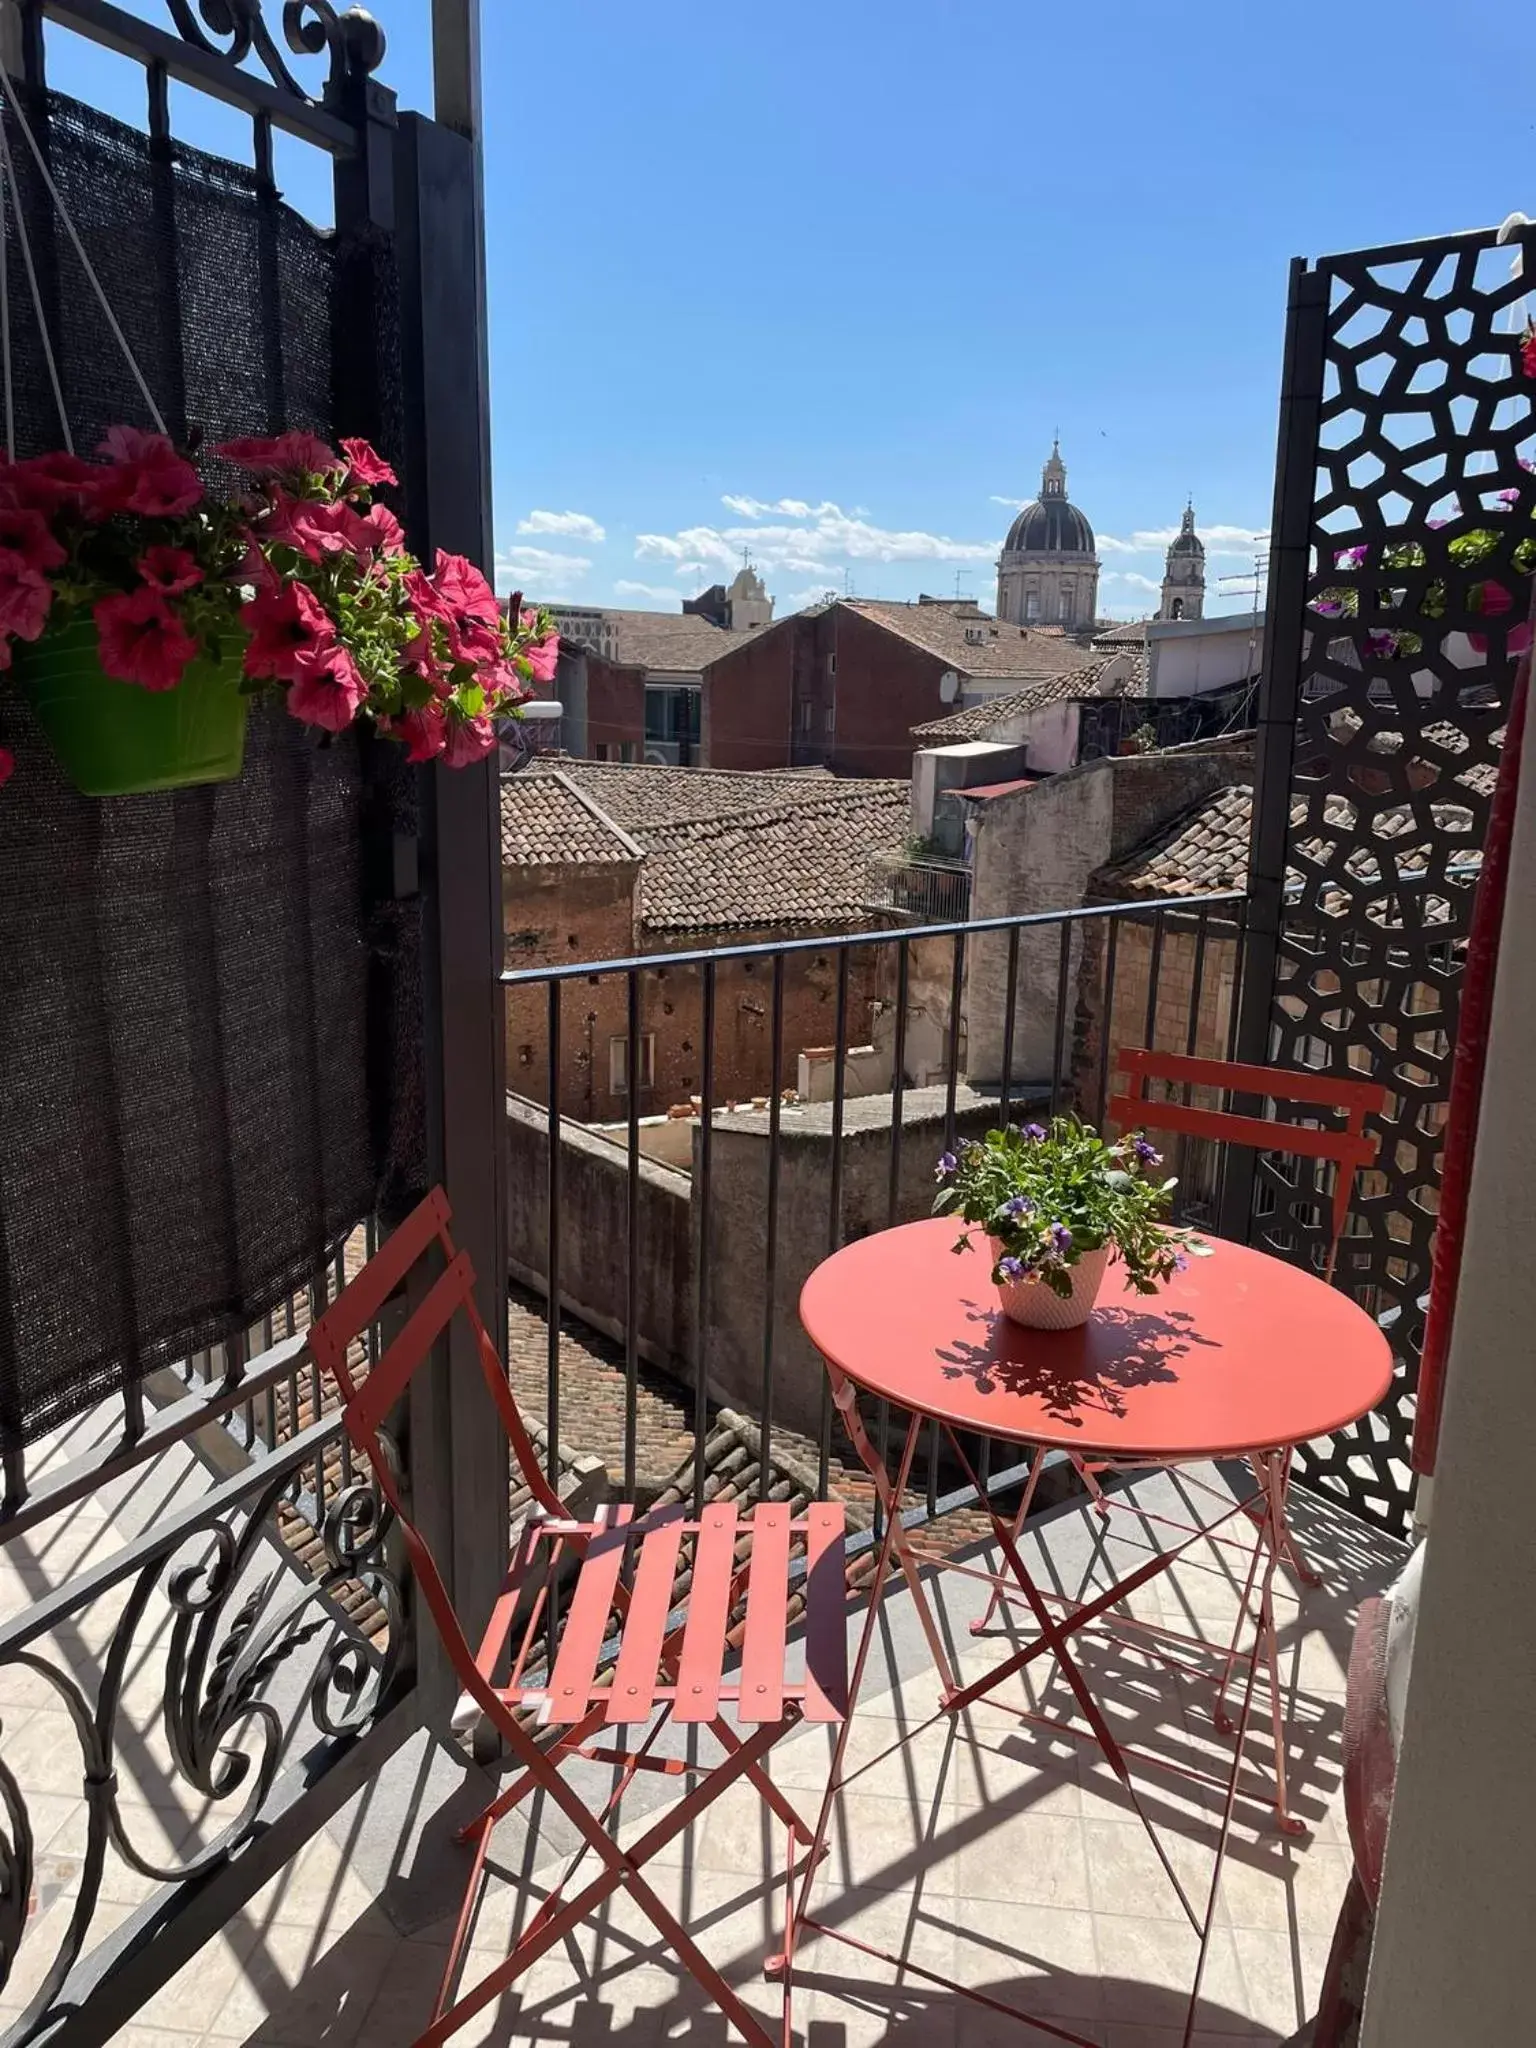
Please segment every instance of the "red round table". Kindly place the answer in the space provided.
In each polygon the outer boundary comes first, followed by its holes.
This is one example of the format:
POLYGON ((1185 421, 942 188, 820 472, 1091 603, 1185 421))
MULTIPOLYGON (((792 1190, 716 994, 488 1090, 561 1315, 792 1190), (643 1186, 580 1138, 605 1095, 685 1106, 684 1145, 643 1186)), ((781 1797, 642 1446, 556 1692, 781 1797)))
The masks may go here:
MULTIPOLYGON (((813 1271, 801 1294, 801 1321, 826 1362, 835 1402, 882 1505, 884 1526, 844 1724, 815 1840, 813 1870, 840 1784, 844 1748, 893 1559, 900 1564, 942 1682, 941 1706, 958 1713, 1043 1653, 1054 1656, 1089 1729, 1021 1710, 1020 1718, 1079 1735, 1089 1731, 1128 1793, 1201 1944, 1189 2009, 1193 2022, 1261 1664, 1266 1668, 1274 1743, 1273 1801, 1283 1830, 1301 1831, 1286 1805, 1284 1704, 1271 1588, 1282 1557, 1301 1567, 1284 1517, 1292 1447, 1350 1424, 1381 1401, 1391 1383, 1391 1353, 1380 1327, 1350 1298, 1301 1268, 1222 1240, 1149 1297, 1136 1293, 1112 1263, 1092 1317, 1076 1331, 1019 1328, 1002 1314, 984 1238, 954 1251, 962 1226, 945 1217, 883 1231, 842 1248, 813 1271), (1212 1887, 1198 1912, 1136 1794, 1126 1756, 1072 1653, 1069 1638, 1106 1617, 1116 1628, 1143 1628, 1155 1661, 1175 1641, 1221 1661, 1213 1722, 1234 1740, 1230 1774, 1208 1780, 1225 1793, 1212 1887), (992 1587, 982 1633, 1000 1600, 1026 1603, 1038 1632, 1021 1646, 1015 1629, 996 1668, 957 1685, 901 1513, 918 1438, 932 1424, 942 1430, 991 1520, 1004 1571, 933 1558, 992 1587), (1018 1546, 1046 1450, 1069 1451, 1102 1513, 1115 1504, 1161 1529, 1136 1555, 1146 1560, 1091 1597, 1072 1600, 1037 1584, 1018 1546), (1240 1549, 1247 1566, 1230 1646, 1187 1637, 1132 1617, 1123 1603, 1206 1539, 1240 1549), (1183 1485, 1215 1499, 1217 1511, 1170 1545, 1165 1518, 1101 1492, 1095 1472, 1196 1463, 1218 1458, 1244 1460, 1257 1482, 1249 1495, 1222 1492, 1191 1472, 1183 1485), (1021 1500, 1006 1520, 977 1476, 965 1443, 976 1433, 1038 1447, 1021 1500), (858 1406, 859 1393, 881 1397, 909 1418, 894 1474, 871 1442, 858 1406), (1247 1674, 1236 1719, 1227 1713, 1228 1691, 1240 1662, 1247 1674), (1252 1540, 1235 1546, 1217 1531, 1247 1519, 1252 1540), (1253 1647, 1242 1657, 1238 1648, 1250 1624, 1253 1647)), ((836 1927, 809 1917, 807 1877, 793 1921, 836 1935, 836 1927)), ((1052 2023, 1061 2040, 1085 2039, 1052 2023)))
POLYGON ((865 1391, 951 1426, 1106 1459, 1167 1463, 1268 1451, 1332 1433, 1380 1403, 1391 1381, 1390 1346, 1376 1323, 1349 1297, 1301 1269, 1252 1249, 1220 1241, 1152 1296, 1137 1295, 1112 1263, 1094 1315, 1077 1331, 1051 1332, 1022 1329, 1001 1314, 985 1239, 953 1252, 959 1228, 953 1219, 936 1218, 883 1231, 846 1246, 811 1273, 800 1298, 802 1324, 828 1364, 865 1391))

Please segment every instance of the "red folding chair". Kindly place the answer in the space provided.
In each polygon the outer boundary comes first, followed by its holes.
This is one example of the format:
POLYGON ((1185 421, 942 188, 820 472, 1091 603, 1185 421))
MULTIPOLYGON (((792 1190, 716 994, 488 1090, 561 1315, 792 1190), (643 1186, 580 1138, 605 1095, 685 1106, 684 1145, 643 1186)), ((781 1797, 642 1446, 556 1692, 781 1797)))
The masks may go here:
MULTIPOLYGON (((1117 1092, 1106 1105, 1105 1126, 1210 1139, 1296 1158, 1332 1161, 1335 1175, 1330 1201, 1331 1235, 1325 1276, 1331 1284, 1358 1174, 1378 1157, 1379 1139, 1363 1129, 1366 1116, 1380 1113, 1387 1099, 1386 1086, 1373 1081, 1124 1047, 1115 1056, 1117 1092), (1197 1087, 1219 1091, 1224 1101, 1237 1094, 1345 1113, 1344 1126, 1284 1122, 1146 1092, 1154 1080, 1188 1092, 1197 1087)), ((1322 1582, 1301 1554, 1282 1512, 1280 1555, 1306 1586, 1322 1582)), ((1097 1475, 1115 1468, 1073 1456, 1071 1461, 1102 1516, 1109 1510, 1097 1475)), ((1013 1536, 1021 1534, 1044 1461, 1036 1458, 1016 1515, 1013 1536)), ((982 1633, 990 1624, 1000 1598, 995 1591, 983 1618, 972 1624, 972 1633, 982 1633)))
MULTIPOLYGON (((845 1532, 841 1505, 814 1502, 798 1522, 783 1505, 761 1504, 742 1522, 733 1504, 712 1504, 693 1520, 680 1507, 634 1520, 626 1504, 586 1524, 569 1518, 540 1466, 489 1334, 475 1308, 471 1262, 449 1239, 449 1205, 440 1188, 429 1195, 351 1282, 309 1334, 312 1354, 341 1390, 347 1435, 369 1461, 403 1538, 415 1581, 468 1698, 499 1734, 518 1766, 516 1778, 458 1836, 474 1848, 463 1904, 431 2021, 416 2048, 437 2048, 622 1887, 696 1979, 753 2048, 777 2048, 774 2039, 695 1944, 642 1874, 644 1866, 733 1783, 748 1780, 786 1829, 786 1965, 794 1934, 787 1909, 796 1855, 812 1843, 812 1831, 769 1778, 764 1764, 773 1746, 802 1720, 839 1723, 847 1712, 845 1532), (472 1651, 428 1546, 406 1513, 392 1456, 379 1431, 455 1314, 467 1315, 476 1335, 482 1371, 534 1508, 518 1531, 490 1623, 472 1651), (569 1867, 499 1965, 452 2003, 496 1824, 537 1788, 569 1819, 582 1841, 569 1867), (624 1850, 612 1836, 623 1794, 640 1769, 696 1775, 700 1780, 624 1850), (441 1252, 443 1268, 371 1370, 360 1375, 350 1349, 419 1264, 441 1252), (724 1754, 709 1766, 650 1754, 666 1720, 709 1728, 724 1754), (786 1650, 792 1551, 799 1537, 805 1550, 805 1676, 790 1677, 786 1650), (617 1782, 600 1815, 561 1776, 561 1762, 576 1756, 612 1764, 617 1782), (550 1668, 545 1664, 549 1588, 572 1560, 579 1566, 550 1668), (674 1579, 690 1542, 693 1569, 684 1620, 672 1622, 674 1579), (739 1663, 726 1673, 727 1637, 740 1600, 746 1600, 739 1663), (639 1733, 636 1747, 597 1746, 591 1739, 604 1727, 639 1733), (590 1851, 598 1871, 568 1899, 564 1894, 590 1851), (603 1646, 618 1631, 617 1657, 600 1671, 603 1646), (730 1705, 742 1733, 723 1717, 730 1705)), ((783 1968, 785 2039, 791 1971, 783 1968)))

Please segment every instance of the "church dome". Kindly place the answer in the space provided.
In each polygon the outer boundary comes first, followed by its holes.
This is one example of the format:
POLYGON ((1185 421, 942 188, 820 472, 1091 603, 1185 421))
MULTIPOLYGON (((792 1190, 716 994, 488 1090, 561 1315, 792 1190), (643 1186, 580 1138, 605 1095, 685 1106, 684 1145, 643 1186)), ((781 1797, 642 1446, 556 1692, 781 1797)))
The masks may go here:
POLYGON ((1090 522, 1066 497, 1066 472, 1056 445, 1044 467, 1040 498, 1021 509, 1009 530, 1004 545, 1005 553, 1044 554, 1081 554, 1092 557, 1096 542, 1090 522))
POLYGON ((1035 501, 1023 508, 1009 530, 1004 545, 1007 552, 1094 554, 1095 540, 1091 524, 1082 512, 1063 497, 1035 501))

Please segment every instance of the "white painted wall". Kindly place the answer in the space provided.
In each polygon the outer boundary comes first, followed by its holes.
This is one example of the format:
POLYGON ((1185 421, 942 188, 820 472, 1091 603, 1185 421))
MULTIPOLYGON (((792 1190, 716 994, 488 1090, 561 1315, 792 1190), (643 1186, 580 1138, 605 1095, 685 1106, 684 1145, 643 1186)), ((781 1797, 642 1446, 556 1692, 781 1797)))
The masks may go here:
POLYGON ((1193 620, 1154 620, 1147 623, 1148 694, 1154 698, 1182 697, 1231 686, 1257 672, 1262 651, 1263 613, 1240 613, 1193 620))

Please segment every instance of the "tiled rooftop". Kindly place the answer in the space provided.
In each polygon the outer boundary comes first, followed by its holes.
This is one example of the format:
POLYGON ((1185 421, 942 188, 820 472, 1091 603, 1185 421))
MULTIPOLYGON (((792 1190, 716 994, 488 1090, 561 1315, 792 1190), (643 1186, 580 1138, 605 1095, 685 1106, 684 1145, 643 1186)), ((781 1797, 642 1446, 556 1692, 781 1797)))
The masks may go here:
POLYGON ((908 828, 910 791, 904 780, 841 779, 817 772, 742 773, 570 761, 557 770, 536 767, 503 785, 503 844, 537 849, 508 856, 521 861, 597 861, 635 857, 610 850, 617 841, 642 855, 641 918, 648 930, 699 931, 845 923, 863 917, 869 859, 899 846, 908 828), (573 826, 562 855, 560 833, 566 816, 573 826), (549 784, 562 792, 551 801, 549 784))
POLYGON ((1253 791, 1247 784, 1222 788, 1175 818, 1123 859, 1100 870, 1094 888, 1108 900, 1130 897, 1164 897, 1193 896, 1246 886, 1253 791))
POLYGON ((504 778, 501 793, 501 848, 503 865, 520 867, 554 865, 570 862, 615 864, 639 862, 644 850, 612 821, 567 774, 551 769, 504 778))
POLYGON ((966 676, 1031 679, 1081 668, 1087 643, 1059 632, 1010 624, 964 604, 887 602, 859 599, 842 601, 846 608, 880 625, 927 652, 937 656, 966 676))
POLYGON ((718 626, 703 615, 603 608, 603 622, 615 632, 618 665, 671 674, 698 674, 705 665, 746 642, 762 629, 734 632, 718 626))
POLYGON ((1030 683, 1014 692, 986 699, 943 717, 912 728, 912 735, 941 745, 986 738, 1007 721, 1064 700, 1133 695, 1144 681, 1144 663, 1134 663, 1121 673, 1122 657, 1112 655, 1092 664, 1080 664, 1065 672, 1030 683))

